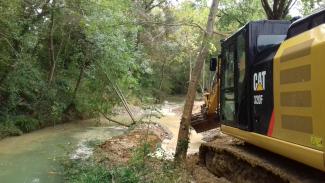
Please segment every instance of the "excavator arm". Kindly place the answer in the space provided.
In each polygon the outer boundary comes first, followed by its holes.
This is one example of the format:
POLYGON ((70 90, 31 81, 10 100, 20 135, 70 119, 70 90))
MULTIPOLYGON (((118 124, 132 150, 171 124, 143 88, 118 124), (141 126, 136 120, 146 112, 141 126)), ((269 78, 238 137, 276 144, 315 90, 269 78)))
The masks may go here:
POLYGON ((210 71, 214 71, 215 72, 214 79, 212 85, 209 89, 208 91, 203 94, 204 102, 204 103, 201 107, 201 112, 199 113, 193 114, 191 120, 191 125, 195 130, 198 133, 202 132, 219 127, 220 125, 219 118, 220 90, 220 66, 221 58, 219 55, 218 60, 216 58, 212 58, 210 62, 210 71))

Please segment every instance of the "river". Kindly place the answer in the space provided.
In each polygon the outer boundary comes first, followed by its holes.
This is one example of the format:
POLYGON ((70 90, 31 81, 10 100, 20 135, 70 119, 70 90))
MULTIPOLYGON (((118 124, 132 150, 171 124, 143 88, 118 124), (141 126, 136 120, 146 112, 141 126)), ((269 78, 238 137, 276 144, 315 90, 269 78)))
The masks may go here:
MULTIPOLYGON (((7 138, 0 141, 0 183, 57 183, 64 182, 59 160, 69 152, 69 158, 80 159, 89 157, 92 153, 92 149, 85 144, 90 141, 102 141, 110 138, 114 136, 121 135, 126 132, 127 128, 109 125, 103 118, 101 121, 102 126, 98 126, 95 120, 88 120, 72 122, 49 127, 30 133, 20 136, 7 138)), ((163 151, 172 158, 175 151, 177 140, 177 136, 183 105, 183 100, 175 102, 166 102, 158 108, 164 117, 157 119, 152 119, 166 127, 172 134, 171 139, 165 139, 162 144, 163 151)), ((196 153, 202 141, 202 136, 191 130, 191 141, 189 145, 189 153, 196 153)), ((141 115, 145 112, 137 107, 132 110, 137 112, 136 117, 139 119, 141 115)), ((118 117, 119 121, 125 121, 130 120, 127 115, 123 114, 118 117)), ((199 111, 199 107, 201 103, 196 102, 194 108, 195 112, 199 111)))
POLYGON ((7 138, 0 141, 0 183, 58 183, 63 181, 59 159, 63 157, 67 152, 71 152, 70 157, 73 158, 85 158, 93 152, 84 144, 88 141, 97 140, 104 140, 114 136, 123 134, 127 129, 114 126, 102 126, 98 127, 94 121, 90 120, 86 120, 57 125, 54 127, 50 127, 16 137, 7 138))

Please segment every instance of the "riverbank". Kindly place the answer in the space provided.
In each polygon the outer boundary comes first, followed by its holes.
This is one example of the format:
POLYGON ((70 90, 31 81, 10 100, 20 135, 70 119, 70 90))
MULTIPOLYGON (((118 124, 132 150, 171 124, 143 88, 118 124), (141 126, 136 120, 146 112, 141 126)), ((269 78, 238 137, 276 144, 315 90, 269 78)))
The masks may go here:
MULTIPOLYGON (((19 136, 6 138, 0 141, 0 179, 2 183, 21 182, 33 183, 42 182, 56 183, 61 182, 98 182, 98 175, 106 180, 111 180, 111 176, 123 178, 127 180, 134 180, 135 176, 139 180, 150 177, 163 180, 170 182, 190 181, 201 182, 196 180, 206 169, 197 165, 194 160, 203 136, 192 131, 189 152, 194 157, 189 159, 191 162, 176 166, 172 161, 175 150, 180 117, 182 113, 183 101, 179 100, 176 102, 171 102, 165 101, 162 105, 148 106, 143 108, 131 106, 132 111, 140 122, 136 125, 129 128, 118 126, 104 118, 78 121, 57 125, 53 127, 49 127, 19 136), (83 179, 79 179, 79 174, 83 179)), ((123 112, 123 108, 117 108, 115 112, 121 114, 114 117, 114 119, 126 123, 130 122, 129 116, 123 112)), ((198 111, 202 102, 196 102, 193 110, 198 111)))
MULTIPOLYGON (((189 145, 189 157, 186 162, 179 164, 173 163, 173 158, 176 147, 179 122, 182 112, 183 103, 179 102, 166 102, 162 106, 158 107, 158 111, 162 116, 158 119, 155 114, 147 118, 147 122, 136 125, 125 134, 111 138, 96 146, 93 156, 84 161, 79 161, 69 160, 64 162, 65 171, 65 179, 68 182, 157 182, 196 182, 200 183, 207 182, 226 182, 225 180, 218 178, 212 174, 204 167, 198 164, 198 154, 199 147, 202 142, 202 138, 209 139, 214 139, 209 133, 201 135, 191 131, 191 141, 189 145)), ((201 102, 195 102, 194 112, 198 112, 201 102)))

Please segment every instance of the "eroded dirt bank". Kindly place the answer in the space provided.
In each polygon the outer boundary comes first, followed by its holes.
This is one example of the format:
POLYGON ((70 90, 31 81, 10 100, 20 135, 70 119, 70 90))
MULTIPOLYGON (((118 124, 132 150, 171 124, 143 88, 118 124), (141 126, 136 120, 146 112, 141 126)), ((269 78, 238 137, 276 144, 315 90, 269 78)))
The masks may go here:
MULTIPOLYGON (((154 162, 155 166, 154 167, 156 173, 164 171, 165 170, 161 170, 162 164, 167 164, 172 162, 176 147, 179 124, 181 117, 183 106, 183 102, 169 102, 165 101, 161 106, 157 107, 158 111, 163 115, 159 118, 154 117, 150 119, 155 123, 144 123, 137 126, 124 135, 110 139, 105 142, 101 145, 99 147, 95 154, 97 161, 105 164, 108 169, 115 167, 127 165, 131 164, 134 158, 134 154, 138 149, 143 147, 144 143, 149 143, 151 153, 148 155, 155 158, 150 158, 149 164, 154 162)), ((206 167, 199 163, 198 154, 201 143, 215 139, 217 135, 221 132, 217 130, 213 130, 209 132, 198 134, 193 130, 191 130, 191 134, 189 148, 188 152, 189 156, 186 162, 181 165, 181 173, 178 168, 175 173, 175 175, 180 177, 181 182, 196 182, 200 183, 217 182, 229 182, 224 178, 219 178, 208 171, 206 167)), ((195 101, 195 103, 193 112, 199 112, 202 102, 195 101)), ((152 175, 153 178, 156 175, 152 175)))
POLYGON ((174 164, 168 155, 161 146, 165 139, 171 139, 171 134, 163 127, 159 124, 152 123, 148 124, 142 124, 138 126, 124 135, 112 138, 101 144, 95 153, 96 159, 97 162, 104 163, 108 170, 123 166, 132 166, 136 158, 139 158, 139 150, 143 151, 146 144, 149 151, 148 156, 140 157, 145 159, 145 169, 148 170, 145 175, 140 178, 145 178, 144 182, 155 182, 158 174, 166 174, 165 171, 166 165, 170 167, 169 171, 173 174, 171 177, 176 176, 178 179, 165 179, 168 180, 177 180, 177 182, 207 183, 215 182, 220 183, 229 182, 224 178, 219 178, 211 173, 209 171, 206 167, 199 163, 198 155, 195 153, 189 156, 186 162, 182 164, 174 164))

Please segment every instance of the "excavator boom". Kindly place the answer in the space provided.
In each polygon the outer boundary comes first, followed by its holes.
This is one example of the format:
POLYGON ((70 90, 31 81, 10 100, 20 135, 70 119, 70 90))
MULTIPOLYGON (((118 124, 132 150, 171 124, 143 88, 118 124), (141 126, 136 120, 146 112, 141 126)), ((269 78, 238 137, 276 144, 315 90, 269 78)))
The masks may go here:
POLYGON ((204 98, 204 103, 201 107, 201 109, 200 113, 193 114, 191 120, 191 125, 197 133, 199 133, 220 127, 219 103, 220 89, 220 79, 219 75, 220 71, 220 59, 221 57, 219 55, 218 60, 216 58, 212 58, 210 62, 210 71, 214 71, 215 75, 212 86, 203 96, 204 98))

